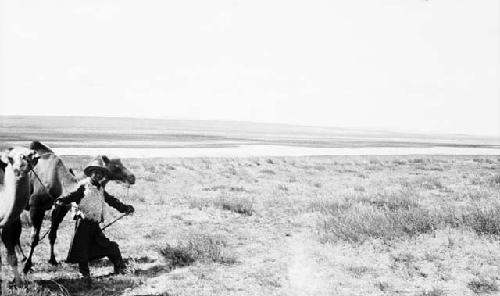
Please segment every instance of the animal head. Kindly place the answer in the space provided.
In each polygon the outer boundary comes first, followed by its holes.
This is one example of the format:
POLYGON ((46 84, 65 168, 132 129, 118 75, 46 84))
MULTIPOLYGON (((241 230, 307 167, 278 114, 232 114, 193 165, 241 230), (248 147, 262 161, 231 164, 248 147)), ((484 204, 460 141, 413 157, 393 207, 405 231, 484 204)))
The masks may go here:
POLYGON ((43 144, 39 141, 35 141, 37 140, 31 142, 29 148, 36 151, 37 153, 41 154, 50 153, 54 153, 52 149, 50 149, 47 145, 43 144))
POLYGON ((111 180, 120 181, 131 185, 135 184, 135 175, 129 170, 124 166, 120 159, 116 158, 110 160, 107 156, 103 155, 102 159, 105 165, 109 169, 108 179, 111 180))
POLYGON ((11 165, 14 173, 16 177, 24 176, 31 170, 35 167, 38 161, 39 157, 38 153, 31 149, 26 148, 22 147, 17 147, 15 148, 11 148, 5 151, 1 152, 0 158, 2 163, 4 167, 11 165))

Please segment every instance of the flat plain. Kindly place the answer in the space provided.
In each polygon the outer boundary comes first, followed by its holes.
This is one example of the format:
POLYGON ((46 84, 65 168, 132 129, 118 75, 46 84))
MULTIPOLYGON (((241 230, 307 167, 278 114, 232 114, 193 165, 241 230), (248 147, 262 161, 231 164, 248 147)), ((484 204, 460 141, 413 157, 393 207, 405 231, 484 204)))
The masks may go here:
MULTIPOLYGON (((138 182, 130 187, 109 183, 107 191, 136 208, 136 213, 120 220, 105 231, 108 237, 118 242, 128 265, 128 274, 110 277, 111 265, 106 259, 96 262, 90 267, 95 280, 92 289, 84 289, 76 265, 62 263, 55 268, 48 264, 49 252, 47 239, 43 240, 34 254, 34 271, 26 277, 27 286, 12 291, 20 295, 471 295, 500 293, 500 218, 500 157, 444 156, 392 157, 320 157, 123 159, 124 163, 135 173, 138 182)), ((68 215, 62 223, 56 247, 57 260, 63 261, 68 249, 74 224, 68 215)), ((81 172, 90 157, 62 157, 67 166, 81 172)), ((30 230, 26 223, 22 236, 23 248, 28 250, 30 230)), ((48 229, 48 217, 41 232, 48 229)))
POLYGON ((304 126, 281 124, 226 121, 209 121, 127 118, 87 117, 19 116, 0 116, 0 149, 15 145, 24 145, 30 141, 37 140, 47 143, 53 148, 64 147, 89 147, 160 148, 195 147, 232 147, 240 145, 277 145, 307 147, 426 147, 444 146, 443 147, 500 148, 500 137, 473 136, 457 134, 448 135, 438 134, 400 132, 371 129, 304 126))
MULTIPOLYGON (((137 176, 136 184, 129 187, 111 182, 106 188, 109 193, 134 206, 137 213, 121 219, 106 229, 105 234, 119 244, 128 267, 127 274, 112 276, 112 265, 105 259, 93 262, 91 272, 94 279, 93 287, 88 289, 83 286, 77 266, 64 263, 75 223, 68 214, 59 229, 55 252, 61 265, 54 267, 49 264, 49 246, 47 238, 41 241, 34 254, 34 271, 25 277, 25 286, 9 290, 12 295, 396 295, 500 295, 500 156, 449 156, 409 155, 405 156, 325 156, 218 158, 130 158, 121 160, 137 176)), ((39 140, 52 147, 123 147, 127 148, 226 147, 241 145, 279 145, 312 147, 499 147, 500 139, 464 136, 423 135, 361 130, 244 123, 92 118, 0 116, 0 148, 27 144, 32 140, 39 140)), ((61 156, 66 165, 80 175, 91 156, 61 156)), ((31 230, 26 213, 22 215, 23 227, 21 243, 25 252, 29 250, 31 230)), ((48 230, 50 219, 47 211, 42 233, 48 230)), ((120 214, 111 209, 108 223, 120 214)))

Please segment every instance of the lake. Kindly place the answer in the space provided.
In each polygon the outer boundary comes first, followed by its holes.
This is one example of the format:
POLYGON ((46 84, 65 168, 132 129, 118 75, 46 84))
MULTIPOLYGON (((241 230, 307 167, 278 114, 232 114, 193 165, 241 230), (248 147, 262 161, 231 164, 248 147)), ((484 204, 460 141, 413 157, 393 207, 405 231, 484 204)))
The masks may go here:
POLYGON ((358 155, 500 155, 500 148, 474 148, 452 147, 418 147, 414 148, 410 147, 373 147, 339 148, 301 147, 291 146, 269 145, 241 145, 233 147, 201 148, 112 148, 108 147, 100 148, 52 148, 59 155, 75 156, 80 155, 97 155, 101 154, 118 156, 122 158, 142 158, 165 157, 246 157, 271 156, 325 156, 358 155))

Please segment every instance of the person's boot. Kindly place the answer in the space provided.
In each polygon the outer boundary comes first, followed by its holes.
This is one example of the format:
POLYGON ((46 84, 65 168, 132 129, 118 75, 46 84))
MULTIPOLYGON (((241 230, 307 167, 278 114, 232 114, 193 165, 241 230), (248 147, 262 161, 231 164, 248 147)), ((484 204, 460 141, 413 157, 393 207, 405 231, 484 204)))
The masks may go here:
POLYGON ((85 277, 84 275, 83 282, 85 287, 87 288, 91 288, 92 286, 92 281, 90 275, 86 275, 85 277))
POLYGON ((116 247, 113 251, 108 257, 113 264, 114 266, 114 270, 113 274, 125 274, 126 272, 126 266, 119 250, 118 245, 117 246, 115 242, 116 247))
POLYGON ((124 274, 128 271, 127 270, 125 265, 122 260, 120 263, 114 264, 114 270, 113 274, 124 274))
POLYGON ((85 287, 90 288, 92 283, 91 279, 90 274, 88 263, 87 261, 82 261, 84 262, 79 262, 79 270, 83 277, 83 282, 85 287))

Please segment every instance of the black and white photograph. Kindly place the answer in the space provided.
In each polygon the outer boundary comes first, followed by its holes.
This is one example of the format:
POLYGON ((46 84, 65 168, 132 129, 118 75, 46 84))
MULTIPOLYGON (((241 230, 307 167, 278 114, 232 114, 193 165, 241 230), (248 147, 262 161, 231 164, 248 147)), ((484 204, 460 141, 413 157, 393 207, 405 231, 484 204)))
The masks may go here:
POLYGON ((500 295, 500 0, 211 0, 168 1, 164 0, 0 0, 0 295, 43 296, 162 296, 393 296, 500 295))

